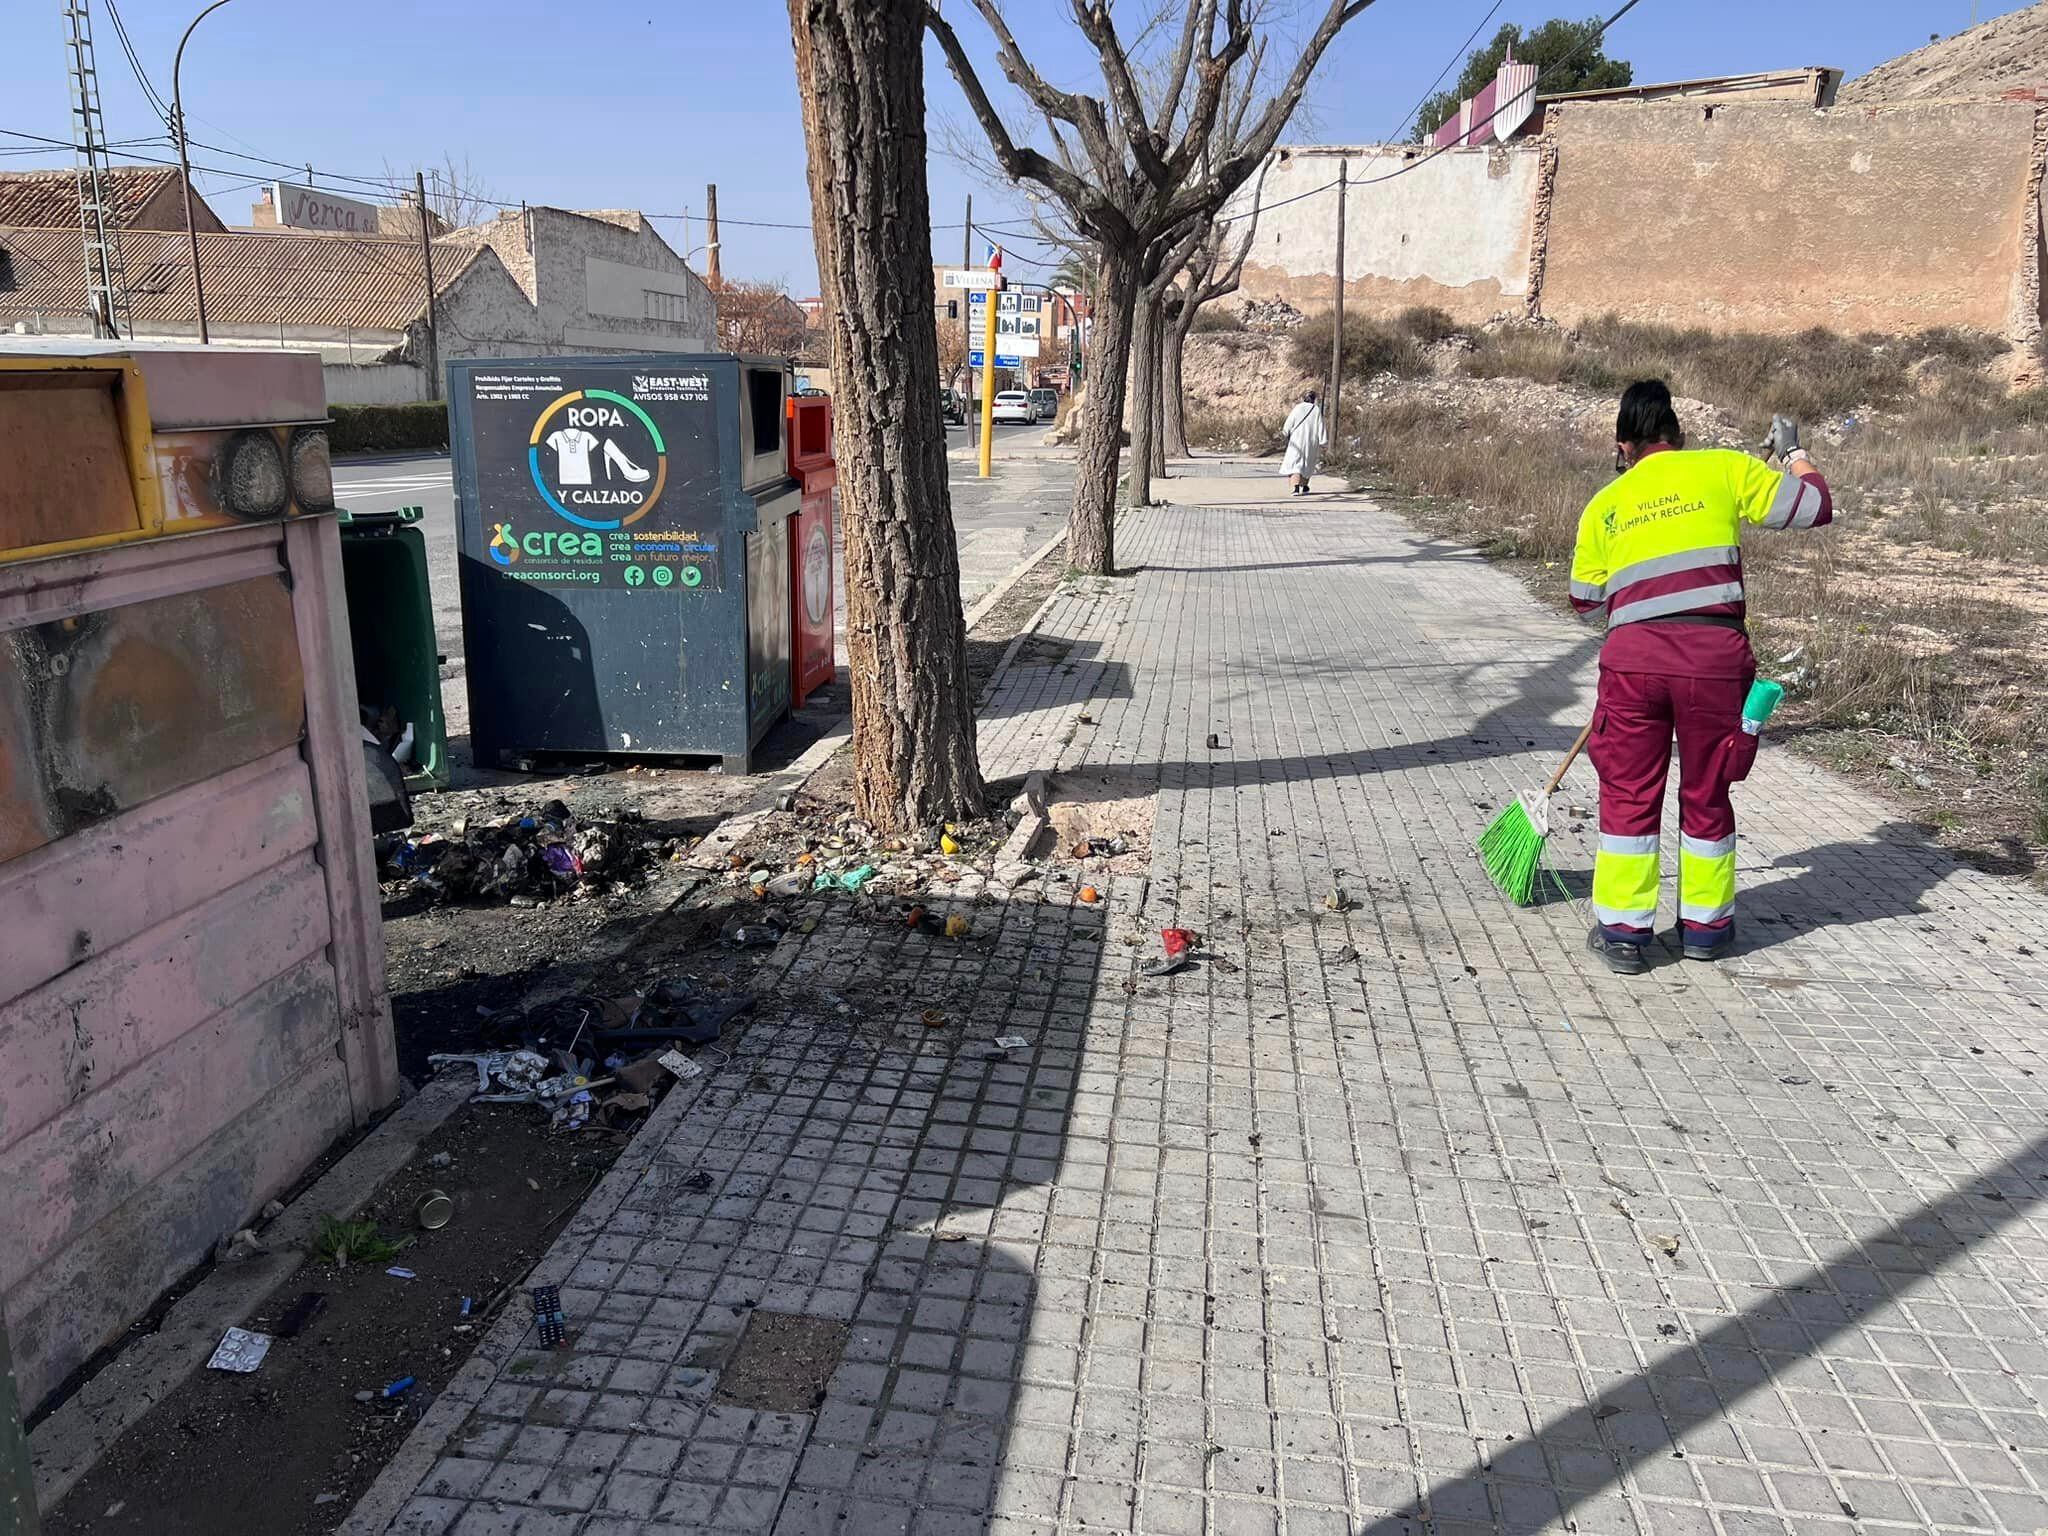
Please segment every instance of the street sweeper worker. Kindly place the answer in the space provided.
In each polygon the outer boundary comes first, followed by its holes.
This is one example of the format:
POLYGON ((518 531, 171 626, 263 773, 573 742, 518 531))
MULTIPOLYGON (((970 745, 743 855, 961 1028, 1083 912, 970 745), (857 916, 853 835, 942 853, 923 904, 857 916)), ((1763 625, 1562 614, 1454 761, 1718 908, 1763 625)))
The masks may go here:
POLYGON ((1599 843, 1594 874, 1592 949, 1617 973, 1640 973, 1654 931, 1660 884, 1660 823, 1674 736, 1679 760, 1679 937, 1685 958, 1710 960, 1726 952, 1734 937, 1736 839, 1730 787, 1748 776, 1758 738, 1742 728, 1742 707, 1757 670, 1746 630, 1740 538, 1744 522, 1768 529, 1811 529, 1832 521, 1832 496, 1788 416, 1774 416, 1763 459, 1732 449, 1688 449, 1665 382, 1631 383, 1621 399, 1616 428, 1617 477, 1588 503, 1580 519, 1570 581, 1570 600, 1583 617, 1607 616, 1594 721, 1586 751, 1599 776, 1599 843))

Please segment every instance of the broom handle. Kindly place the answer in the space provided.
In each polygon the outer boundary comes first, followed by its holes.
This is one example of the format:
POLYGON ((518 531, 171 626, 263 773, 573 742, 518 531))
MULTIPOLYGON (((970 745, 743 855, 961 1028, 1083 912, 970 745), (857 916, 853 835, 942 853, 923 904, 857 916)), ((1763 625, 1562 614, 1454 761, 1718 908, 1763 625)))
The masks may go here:
POLYGON ((1593 719, 1589 718, 1563 760, 1544 787, 1543 796, 1547 798, 1556 791, 1563 778, 1586 745, 1593 727, 1593 719))

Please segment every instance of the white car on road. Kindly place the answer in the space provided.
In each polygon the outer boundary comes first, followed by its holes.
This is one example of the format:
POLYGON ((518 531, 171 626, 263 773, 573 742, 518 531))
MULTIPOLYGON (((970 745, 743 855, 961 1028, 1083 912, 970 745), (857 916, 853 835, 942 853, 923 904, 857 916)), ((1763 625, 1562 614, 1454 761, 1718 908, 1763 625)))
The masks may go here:
POLYGON ((1005 390, 997 393, 993 400, 992 419, 995 423, 1011 422, 1029 425, 1036 421, 1037 413, 1028 393, 1021 390, 1005 390))

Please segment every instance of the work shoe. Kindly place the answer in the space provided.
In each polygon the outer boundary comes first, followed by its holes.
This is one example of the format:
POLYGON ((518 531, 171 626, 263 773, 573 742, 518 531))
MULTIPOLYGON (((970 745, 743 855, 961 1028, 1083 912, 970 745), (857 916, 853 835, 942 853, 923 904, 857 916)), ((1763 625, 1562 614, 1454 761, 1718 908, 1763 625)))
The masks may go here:
POLYGON ((1694 937, 1692 933, 1681 924, 1672 936, 1678 941, 1685 959, 1696 961, 1713 961, 1723 958, 1733 949, 1733 935, 1731 931, 1711 941, 1694 937))
POLYGON ((1642 945, 1608 939, 1597 924, 1589 931, 1588 948, 1603 959, 1610 970, 1619 975, 1641 975, 1647 968, 1642 945))

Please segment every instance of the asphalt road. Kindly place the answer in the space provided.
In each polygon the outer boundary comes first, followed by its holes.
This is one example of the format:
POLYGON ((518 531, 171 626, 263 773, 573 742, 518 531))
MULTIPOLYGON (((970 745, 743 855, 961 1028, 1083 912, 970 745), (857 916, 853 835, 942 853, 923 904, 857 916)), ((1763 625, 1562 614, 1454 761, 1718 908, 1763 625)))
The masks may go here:
MULTIPOLYGON (((1072 468, 1062 457, 1037 451, 1048 426, 998 425, 993 436, 1000 460, 990 481, 978 481, 967 428, 948 428, 949 462, 961 563, 963 604, 970 605, 1061 527, 1064 520, 1072 468)), ((456 523, 450 459, 446 454, 348 459, 334 465, 338 504, 355 513, 385 512, 410 505, 422 507, 438 647, 445 660, 442 670, 444 705, 451 737, 467 734, 467 700, 457 572, 456 523)), ((844 593, 842 580, 835 582, 843 664, 844 593)))

